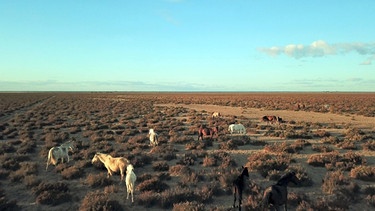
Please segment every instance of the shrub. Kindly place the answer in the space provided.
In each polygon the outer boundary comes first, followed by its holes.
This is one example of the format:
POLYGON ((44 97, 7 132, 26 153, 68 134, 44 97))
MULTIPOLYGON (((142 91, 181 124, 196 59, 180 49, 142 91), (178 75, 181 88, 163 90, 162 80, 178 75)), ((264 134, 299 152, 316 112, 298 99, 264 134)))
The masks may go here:
POLYGON ((362 144, 363 149, 366 150, 371 151, 375 151, 375 140, 370 140, 372 141, 367 141, 366 143, 362 144))
POLYGON ((11 172, 9 176, 11 181, 13 182, 17 182, 24 178, 24 177, 28 175, 35 174, 38 172, 37 165, 35 162, 22 162, 20 163, 20 167, 18 170, 11 172))
POLYGON ((155 192, 153 191, 144 191, 140 193, 137 198, 138 205, 141 205, 147 208, 151 207, 155 205, 160 201, 160 194, 155 194, 155 192))
POLYGON ((186 175, 190 174, 192 170, 187 166, 185 165, 178 164, 174 166, 172 166, 169 170, 169 172, 171 176, 177 176, 186 175))
POLYGON ((157 178, 151 178, 151 179, 141 182, 137 185, 136 189, 141 192, 147 191, 162 192, 170 187, 165 183, 161 181, 157 178))
POLYGON ((357 179, 368 181, 375 181, 375 167, 371 166, 358 166, 351 169, 350 173, 350 177, 357 179))
POLYGON ((6 197, 4 191, 5 190, 0 189, 0 210, 6 211, 10 210, 8 211, 16 210, 20 210, 20 209, 17 204, 17 202, 18 201, 14 200, 9 201, 6 197))
POLYGON ((74 179, 79 178, 82 174, 83 176, 84 170, 82 169, 77 168, 79 167, 74 166, 66 168, 61 171, 61 176, 62 174, 63 179, 74 179))
POLYGON ((246 165, 250 168, 249 169, 258 171, 263 177, 267 177, 269 173, 269 171, 273 170, 284 171, 289 165, 291 161, 291 156, 288 154, 282 153, 284 154, 278 154, 274 155, 264 152, 255 152, 257 153, 253 153, 248 157, 248 161, 246 165))
POLYGON ((199 203, 195 201, 191 202, 185 202, 177 203, 173 204, 173 211, 202 211, 206 210, 204 205, 203 203, 199 203))
POLYGON ((124 210, 121 206, 118 201, 112 200, 110 199, 109 194, 104 193, 100 191, 95 191, 97 192, 89 192, 84 198, 79 208, 80 211, 92 210, 99 211, 117 211, 124 210))
POLYGON ((71 195, 68 193, 69 189, 67 184, 61 182, 51 183, 45 182, 43 182, 33 189, 34 194, 36 195, 36 203, 42 204, 57 205, 71 200, 71 195))
POLYGON ((152 168, 153 166, 154 171, 167 171, 169 170, 169 166, 167 162, 163 161, 158 161, 154 163, 153 162, 152 168))
POLYGON ((312 148, 313 151, 322 152, 326 153, 327 152, 332 152, 333 150, 330 146, 326 145, 318 144, 314 144, 313 143, 312 148))
POLYGON ((104 187, 112 184, 112 180, 109 178, 107 178, 107 174, 103 173, 96 175, 97 174, 92 174, 90 173, 86 178, 86 184, 93 188, 98 187, 104 187))

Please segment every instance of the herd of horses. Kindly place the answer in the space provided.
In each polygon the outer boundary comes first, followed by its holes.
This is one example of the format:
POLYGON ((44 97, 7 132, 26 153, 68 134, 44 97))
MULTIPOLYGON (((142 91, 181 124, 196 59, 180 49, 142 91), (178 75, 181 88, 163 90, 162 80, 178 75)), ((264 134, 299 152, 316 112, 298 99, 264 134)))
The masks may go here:
MULTIPOLYGON (((94 156, 91 162, 92 164, 98 161, 104 164, 107 170, 107 179, 115 173, 119 171, 121 176, 120 183, 124 178, 124 173, 126 173, 125 181, 127 192, 127 199, 131 196, 132 203, 134 203, 134 196, 135 182, 137 178, 133 166, 128 159, 121 157, 112 157, 111 155, 97 152, 94 156)), ((294 172, 290 172, 285 175, 275 184, 265 189, 261 205, 263 208, 271 206, 272 209, 279 210, 280 206, 284 205, 285 210, 287 210, 287 186, 290 181, 296 184, 299 182, 294 172)), ((47 172, 49 164, 56 165, 60 159, 63 164, 65 159, 67 163, 70 161, 69 155, 69 151, 73 152, 75 149, 75 140, 73 137, 72 140, 51 148, 48 153, 46 169, 47 172)), ((242 199, 242 195, 243 191, 246 186, 246 180, 249 176, 248 167, 242 167, 242 172, 233 182, 233 192, 234 198, 233 207, 236 208, 236 201, 238 197, 238 207, 241 211, 242 199)), ((212 139, 214 136, 218 136, 219 131, 218 126, 212 127, 208 127, 201 125, 198 131, 198 141, 208 136, 212 139)), ((228 128, 229 134, 246 134, 246 128, 241 124, 231 124, 228 128)), ((159 144, 158 139, 158 134, 152 129, 150 129, 148 134, 150 142, 150 146, 156 146, 159 144)), ((282 119, 280 117, 272 116, 262 116, 262 121, 273 124, 274 123, 281 123, 282 119)), ((222 115, 218 112, 214 112, 211 118, 218 118, 222 115)))
MULTIPOLYGON (((134 195, 136 176, 133 165, 129 161, 129 160, 123 157, 112 157, 111 155, 97 152, 94 156, 91 162, 92 164, 98 161, 102 162, 107 169, 107 178, 113 175, 113 173, 120 171, 121 178, 120 183, 124 178, 124 174, 126 171, 126 176, 125 181, 127 192, 127 200, 131 194, 132 203, 134 203, 134 195)), ((74 144, 75 146, 75 139, 74 139, 64 143, 59 146, 52 147, 49 151, 47 161, 47 165, 46 170, 48 170, 48 165, 51 164, 56 165, 59 159, 62 163, 64 163, 64 158, 67 158, 67 164, 70 160, 68 151, 74 151, 75 149, 74 144)))

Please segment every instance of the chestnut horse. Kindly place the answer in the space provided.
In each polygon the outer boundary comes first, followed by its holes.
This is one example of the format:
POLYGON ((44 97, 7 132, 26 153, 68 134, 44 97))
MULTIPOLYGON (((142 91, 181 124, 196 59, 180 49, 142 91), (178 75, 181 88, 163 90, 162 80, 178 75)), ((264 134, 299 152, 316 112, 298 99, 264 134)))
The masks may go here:
POLYGON ((210 136, 211 141, 214 135, 218 136, 218 126, 212 127, 213 128, 208 128, 204 126, 200 126, 199 130, 198 131, 198 141, 201 140, 206 136, 210 136))
POLYGON ((276 122, 280 124, 282 122, 282 118, 274 116, 263 116, 262 119, 262 121, 267 122, 267 124, 272 123, 270 124, 276 123, 276 122))

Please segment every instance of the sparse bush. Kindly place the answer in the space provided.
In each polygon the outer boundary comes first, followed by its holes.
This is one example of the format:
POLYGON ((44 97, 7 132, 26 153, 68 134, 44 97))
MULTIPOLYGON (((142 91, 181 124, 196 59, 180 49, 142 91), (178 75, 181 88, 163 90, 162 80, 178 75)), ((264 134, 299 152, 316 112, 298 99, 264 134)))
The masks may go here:
POLYGON ((185 202, 177 203, 173 204, 173 211, 202 211, 206 210, 204 205, 203 203, 199 203, 195 201, 191 202, 185 202))
POLYGON ((137 201, 138 205, 145 206, 143 207, 149 208, 157 204, 160 200, 160 194, 155 194, 155 192, 153 191, 144 191, 139 194, 138 193, 137 201))
POLYGON ((168 166, 167 162, 163 161, 158 161, 154 163, 153 162, 152 168, 153 166, 154 171, 168 171, 169 169, 169 164, 168 166))
POLYGON ((169 188, 169 186, 165 183, 161 181, 157 178, 151 178, 151 179, 141 182, 137 185, 136 190, 140 191, 141 192, 148 191, 152 191, 160 193, 169 188))
POLYGON ((119 211, 124 209, 121 206, 118 201, 110 199, 109 194, 108 194, 98 191, 94 192, 91 192, 87 193, 82 202, 79 208, 80 211, 92 210, 99 211, 119 211))
POLYGON ((288 154, 282 153, 284 154, 277 154, 275 155, 264 152, 255 152, 257 153, 253 153, 248 157, 248 161, 246 165, 250 168, 249 169, 258 171, 263 177, 267 177, 270 171, 274 170, 283 171, 288 167, 291 161, 291 156, 288 154))
POLYGON ((371 166, 365 166, 361 165, 361 166, 354 167, 350 172, 350 177, 357 179, 368 181, 375 181, 375 167, 371 166))
POLYGON ((33 191, 36 196, 36 203, 42 204, 57 205, 71 200, 71 195, 67 192, 69 192, 69 189, 67 184, 61 182, 51 183, 41 182, 38 186, 33 189, 33 191))
POLYGON ((372 141, 367 141, 367 142, 362 144, 363 149, 366 150, 371 151, 375 151, 375 140, 370 140, 372 141))
POLYGON ((90 173, 86 178, 86 184, 93 188, 98 187, 104 187, 112 184, 112 180, 109 178, 107 178, 107 175, 103 173, 96 175, 97 174, 92 174, 90 173))
POLYGON ((17 201, 15 200, 10 200, 6 198, 8 197, 6 197, 3 189, 0 189, 0 210, 5 211, 7 211, 20 210, 20 209, 17 204, 17 201))
POLYGON ((83 176, 84 170, 82 169, 77 168, 79 167, 74 166, 66 168, 61 171, 61 174, 64 179, 68 179, 69 180, 79 178, 82 174, 83 176))
POLYGON ((317 144, 313 144, 312 146, 312 150, 314 151, 326 153, 327 152, 331 152, 333 151, 332 147, 331 147, 327 145, 317 144))

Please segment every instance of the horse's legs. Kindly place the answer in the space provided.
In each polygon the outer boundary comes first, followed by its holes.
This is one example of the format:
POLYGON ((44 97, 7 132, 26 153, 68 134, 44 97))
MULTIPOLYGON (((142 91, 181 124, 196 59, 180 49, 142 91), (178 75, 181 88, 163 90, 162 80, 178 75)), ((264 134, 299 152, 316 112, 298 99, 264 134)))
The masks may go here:
POLYGON ((234 188, 233 195, 234 197, 233 208, 235 208, 236 198, 237 192, 238 190, 236 186, 234 188))
POLYGON ((239 189, 238 193, 239 191, 239 211, 241 211, 242 201, 242 190, 239 189))

